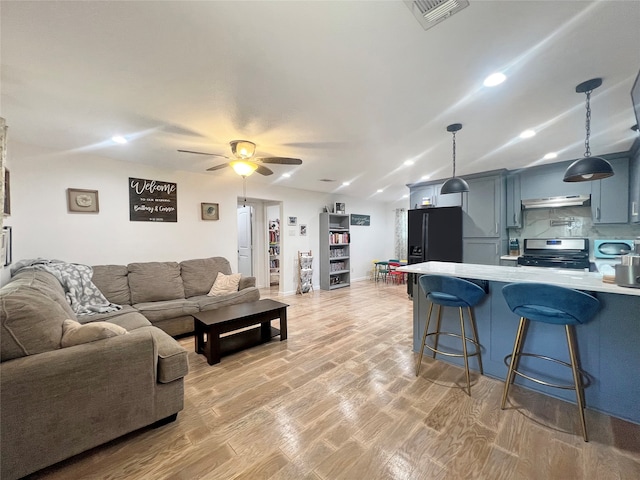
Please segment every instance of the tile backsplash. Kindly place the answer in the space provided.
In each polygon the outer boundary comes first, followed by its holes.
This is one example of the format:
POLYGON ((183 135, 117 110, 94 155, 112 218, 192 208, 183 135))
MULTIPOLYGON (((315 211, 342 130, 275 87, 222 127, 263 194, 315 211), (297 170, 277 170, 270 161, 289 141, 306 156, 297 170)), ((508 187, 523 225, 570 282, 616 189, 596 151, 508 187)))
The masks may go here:
POLYGON ((560 208, 522 210, 522 228, 509 228, 509 237, 515 237, 520 239, 531 238, 576 237, 595 239, 603 238, 632 239, 640 235, 640 225, 636 224, 606 225, 593 224, 590 207, 564 207, 560 208))

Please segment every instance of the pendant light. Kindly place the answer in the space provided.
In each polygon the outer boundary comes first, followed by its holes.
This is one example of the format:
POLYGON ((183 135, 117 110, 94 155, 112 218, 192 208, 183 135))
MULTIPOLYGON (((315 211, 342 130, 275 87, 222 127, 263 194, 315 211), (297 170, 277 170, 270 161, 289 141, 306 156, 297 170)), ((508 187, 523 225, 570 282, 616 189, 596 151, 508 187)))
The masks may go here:
POLYGON ((456 132, 462 128, 462 124, 457 123, 447 126, 447 131, 452 133, 453 159, 453 176, 444 183, 441 189, 441 194, 447 194, 467 192, 469 191, 469 184, 463 179, 455 176, 456 147, 456 139, 455 141, 456 132))
POLYGON ((586 93, 586 122, 585 126, 586 130, 585 149, 584 158, 577 160, 570 165, 565 172, 563 182, 577 182, 598 180, 615 175, 614 174, 611 164, 606 160, 600 157, 591 157, 589 142, 590 136, 590 123, 591 117, 590 100, 591 92, 602 84, 602 78, 595 78, 577 85, 575 91, 578 93, 586 93))

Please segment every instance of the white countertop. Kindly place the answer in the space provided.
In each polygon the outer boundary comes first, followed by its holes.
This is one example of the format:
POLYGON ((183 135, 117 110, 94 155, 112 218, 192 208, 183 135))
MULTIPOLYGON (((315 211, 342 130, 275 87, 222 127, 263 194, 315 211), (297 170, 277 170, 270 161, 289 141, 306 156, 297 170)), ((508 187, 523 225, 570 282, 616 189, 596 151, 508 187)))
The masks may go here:
POLYGON ((499 258, 502 260, 510 260, 517 261, 517 260, 519 257, 519 255, 503 255, 499 258))
POLYGON ((410 273, 425 274, 436 274, 456 277, 495 281, 508 283, 521 282, 530 282, 543 283, 581 290, 621 294, 625 295, 640 296, 640 288, 621 287, 617 285, 602 282, 602 274, 578 270, 531 267, 522 266, 518 267, 471 264, 447 262, 426 262, 401 267, 397 270, 410 273))

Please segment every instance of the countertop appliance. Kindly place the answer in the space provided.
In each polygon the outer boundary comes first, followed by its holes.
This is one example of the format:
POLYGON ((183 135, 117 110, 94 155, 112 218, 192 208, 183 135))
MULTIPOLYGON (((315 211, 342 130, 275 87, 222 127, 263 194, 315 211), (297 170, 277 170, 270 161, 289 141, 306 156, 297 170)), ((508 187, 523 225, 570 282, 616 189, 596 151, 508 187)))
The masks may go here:
POLYGON ((586 238, 534 238, 530 239, 524 239, 523 245, 524 245, 523 255, 518 258, 518 264, 524 266, 550 267, 551 268, 590 269, 589 252, 589 240, 586 238))
POLYGON ((634 240, 606 239, 596 239, 594 242, 593 256, 595 265, 598 271, 609 276, 614 276, 615 265, 620 265, 622 257, 634 252, 634 240))
POLYGON ((615 283, 620 286, 627 287, 640 288, 640 254, 632 253, 622 257, 621 264, 615 266, 615 283))
MULTIPOLYGON (((408 210, 408 264, 413 264, 431 261, 462 262, 462 211, 461 207, 425 208, 408 210)), ((410 274, 408 285, 408 295, 413 296, 414 274, 410 274)))

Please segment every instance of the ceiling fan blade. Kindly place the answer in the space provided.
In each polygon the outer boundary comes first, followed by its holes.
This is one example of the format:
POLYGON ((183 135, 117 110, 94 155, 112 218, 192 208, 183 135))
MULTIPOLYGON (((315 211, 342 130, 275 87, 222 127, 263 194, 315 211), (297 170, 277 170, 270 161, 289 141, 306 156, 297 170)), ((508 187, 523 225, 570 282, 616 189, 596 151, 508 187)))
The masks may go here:
POLYGON ((208 168, 207 171, 213 171, 218 170, 224 168, 228 166, 228 163, 226 163, 218 165, 208 168))
POLYGON ((229 158, 227 156, 219 154, 202 152, 186 150, 178 149, 177 151, 181 153, 186 153, 202 155, 211 156, 216 156, 225 158, 229 158))
POLYGON ((256 170, 256 172, 262 175, 268 176, 273 174, 273 171, 266 167, 261 165, 258 165, 258 167, 256 170))
POLYGON ((256 158, 256 160, 262 162, 262 163, 273 164, 302 165, 302 159, 283 157, 265 157, 263 158, 256 158))

